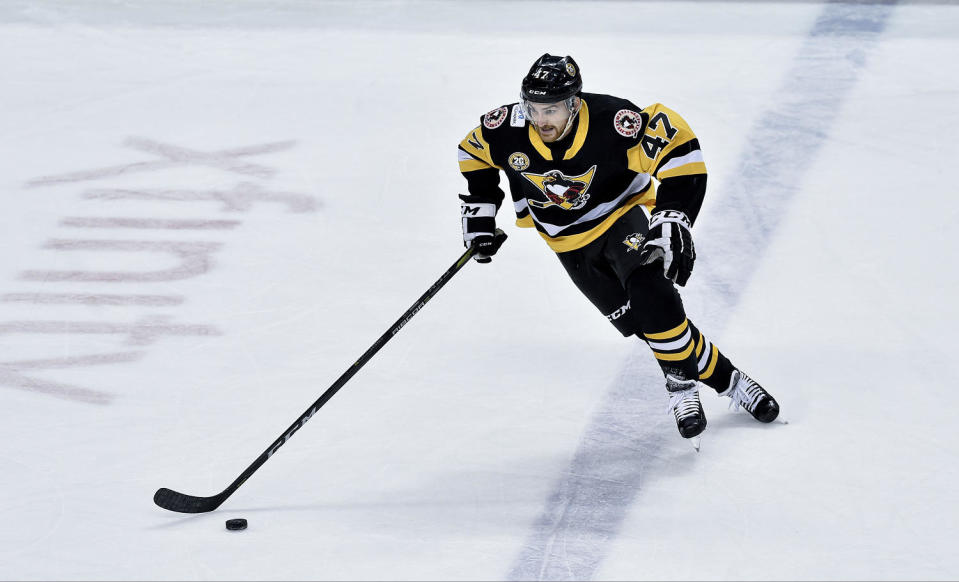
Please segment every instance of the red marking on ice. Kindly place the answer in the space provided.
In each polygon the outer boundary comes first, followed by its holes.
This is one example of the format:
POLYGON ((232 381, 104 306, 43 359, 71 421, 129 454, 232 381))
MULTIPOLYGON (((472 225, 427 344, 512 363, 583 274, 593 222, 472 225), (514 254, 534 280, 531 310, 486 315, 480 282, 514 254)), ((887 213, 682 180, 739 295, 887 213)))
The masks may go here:
POLYGON ((67 240, 51 240, 44 245, 44 249, 74 251, 114 251, 168 253, 178 257, 181 261, 179 265, 173 268, 156 271, 92 271, 70 270, 32 270, 21 273, 21 279, 47 282, 56 281, 113 282, 151 282, 181 280, 204 274, 212 268, 212 261, 209 255, 221 247, 221 243, 199 242, 98 240, 67 240))

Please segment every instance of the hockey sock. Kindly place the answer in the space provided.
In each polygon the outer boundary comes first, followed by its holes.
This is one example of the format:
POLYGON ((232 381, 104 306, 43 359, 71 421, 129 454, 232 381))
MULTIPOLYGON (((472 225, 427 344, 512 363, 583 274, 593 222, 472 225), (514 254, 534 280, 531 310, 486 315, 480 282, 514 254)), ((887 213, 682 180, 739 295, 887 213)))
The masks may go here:
POLYGON ((672 375, 682 379, 698 379, 698 371, 694 339, 685 312, 680 295, 671 282, 663 276, 661 267, 651 265, 636 269, 630 276, 627 282, 627 290, 633 310, 641 310, 641 331, 636 334, 650 346, 665 375, 672 375))
POLYGON ((697 363, 698 379, 715 390, 719 393, 728 390, 732 372, 735 368, 732 364, 708 338, 706 338, 690 321, 689 326, 695 346, 694 352, 697 363))
POLYGON ((651 349, 664 374, 675 376, 681 379, 697 379, 699 376, 695 351, 696 344, 690 323, 684 318, 681 324, 664 331, 652 332, 644 330, 642 337, 651 349))
POLYGON ((646 267, 635 270, 626 284, 633 310, 641 309, 642 317, 641 332, 636 335, 648 343, 664 373, 687 379, 697 379, 720 393, 728 389, 734 367, 727 357, 687 319, 680 295, 671 282, 663 278, 661 270, 646 267))

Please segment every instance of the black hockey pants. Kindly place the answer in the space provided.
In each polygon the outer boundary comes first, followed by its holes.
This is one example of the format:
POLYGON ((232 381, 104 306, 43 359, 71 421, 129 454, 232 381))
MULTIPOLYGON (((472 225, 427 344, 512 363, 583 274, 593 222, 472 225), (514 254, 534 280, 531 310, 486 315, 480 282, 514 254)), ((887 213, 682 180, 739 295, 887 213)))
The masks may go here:
POLYGON ((720 392, 727 388, 733 367, 726 357, 688 321, 679 292, 671 281, 664 278, 662 264, 642 265, 639 261, 639 243, 648 230, 648 219, 641 207, 635 207, 618 220, 600 238, 577 250, 556 254, 577 287, 624 336, 636 335, 649 345, 665 374, 701 380, 720 392))

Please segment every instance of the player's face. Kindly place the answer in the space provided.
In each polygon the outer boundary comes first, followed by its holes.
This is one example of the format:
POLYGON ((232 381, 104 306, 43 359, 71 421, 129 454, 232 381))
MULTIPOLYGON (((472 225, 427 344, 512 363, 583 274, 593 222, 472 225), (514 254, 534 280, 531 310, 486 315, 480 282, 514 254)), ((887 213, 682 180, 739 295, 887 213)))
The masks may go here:
POLYGON ((527 103, 527 112, 536 130, 543 142, 549 143, 559 139, 566 126, 571 114, 564 101, 553 103, 527 103))

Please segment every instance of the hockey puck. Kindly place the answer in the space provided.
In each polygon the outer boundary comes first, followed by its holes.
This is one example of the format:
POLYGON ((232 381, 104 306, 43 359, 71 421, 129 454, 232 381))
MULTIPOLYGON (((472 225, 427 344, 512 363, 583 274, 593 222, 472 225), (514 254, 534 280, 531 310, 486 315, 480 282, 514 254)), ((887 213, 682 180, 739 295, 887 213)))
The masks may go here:
POLYGON ((226 521, 226 529, 231 531, 244 530, 247 528, 247 520, 242 518, 238 518, 236 519, 230 519, 226 521))

